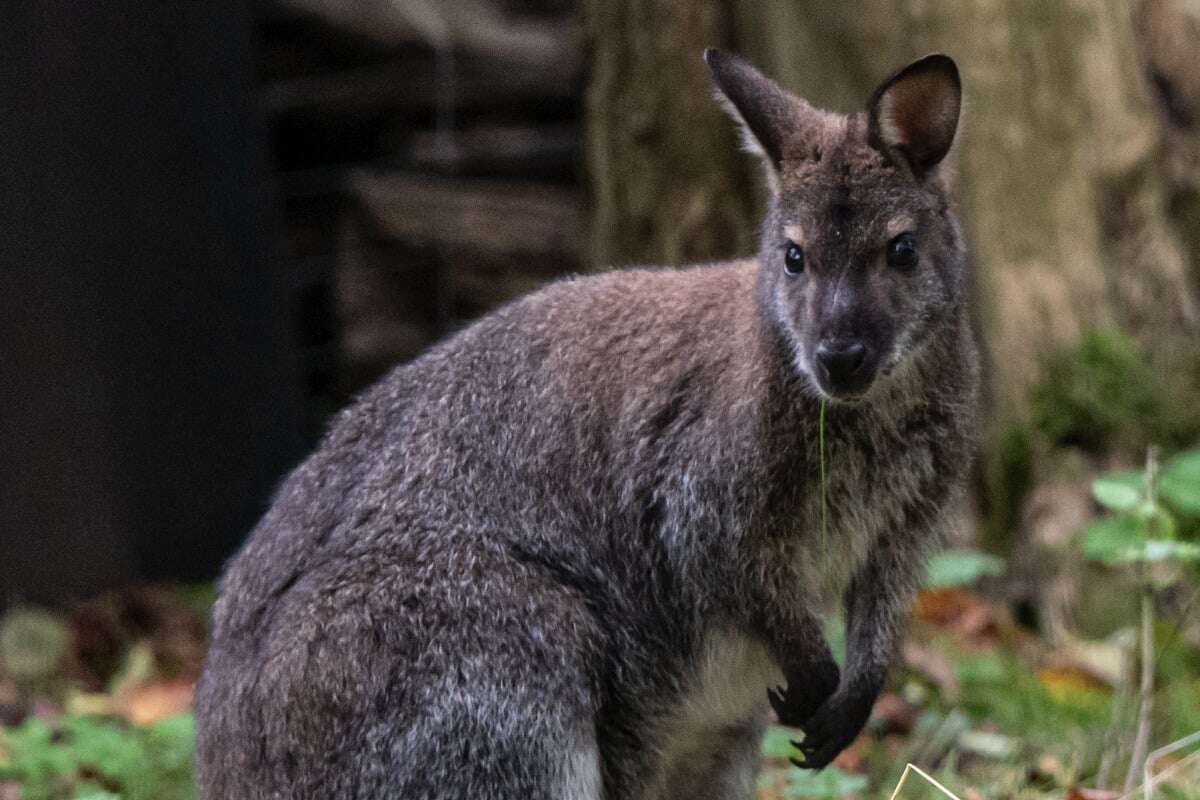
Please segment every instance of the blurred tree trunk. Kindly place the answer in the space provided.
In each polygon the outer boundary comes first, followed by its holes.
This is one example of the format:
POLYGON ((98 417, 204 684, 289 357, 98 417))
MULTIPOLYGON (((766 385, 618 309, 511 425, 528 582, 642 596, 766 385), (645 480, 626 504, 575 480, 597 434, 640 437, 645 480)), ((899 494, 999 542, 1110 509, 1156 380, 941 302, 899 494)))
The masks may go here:
POLYGON ((593 202, 592 264, 601 266, 641 263, 680 263, 746 253, 753 248, 754 207, 748 174, 731 125, 712 98, 712 89, 701 56, 704 47, 729 45, 732 19, 722 0, 588 0, 584 5, 591 52, 591 78, 586 97, 586 141, 593 202))
POLYGON ((1136 16, 1137 39, 1149 82, 1155 93, 1164 131, 1163 144, 1166 180, 1170 195, 1168 205, 1173 224, 1183 237, 1189 252, 1193 290, 1200 294, 1200 61, 1195 57, 1200 51, 1200 3, 1195 0, 1139 0, 1136 16))
POLYGON ((1163 365, 1174 362, 1185 346, 1194 346, 1198 314, 1188 278, 1188 255, 1167 211, 1168 192, 1161 167, 1162 130, 1136 46, 1132 10, 1121 0, 1091 4, 1048 4, 1035 0, 961 3, 931 3, 933 44, 952 46, 961 54, 969 94, 962 164, 965 180, 963 198, 976 258, 982 328, 990 359, 992 402, 1001 420, 1022 414, 1029 385, 1039 376, 1040 354, 1073 342, 1085 326, 1117 324, 1142 339, 1163 365))

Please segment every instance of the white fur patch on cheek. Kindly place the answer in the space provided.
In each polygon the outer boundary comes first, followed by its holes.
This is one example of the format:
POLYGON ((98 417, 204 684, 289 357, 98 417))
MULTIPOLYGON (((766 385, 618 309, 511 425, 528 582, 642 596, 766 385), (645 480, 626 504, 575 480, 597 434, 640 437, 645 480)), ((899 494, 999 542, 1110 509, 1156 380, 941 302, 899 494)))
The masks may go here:
POLYGON ((776 292, 773 304, 773 308, 777 323, 785 331, 792 350, 797 373, 807 378, 807 382, 819 396, 825 396, 819 385, 813 370, 811 362, 806 354, 798 332, 793 321, 790 317, 787 305, 780 293, 776 292))

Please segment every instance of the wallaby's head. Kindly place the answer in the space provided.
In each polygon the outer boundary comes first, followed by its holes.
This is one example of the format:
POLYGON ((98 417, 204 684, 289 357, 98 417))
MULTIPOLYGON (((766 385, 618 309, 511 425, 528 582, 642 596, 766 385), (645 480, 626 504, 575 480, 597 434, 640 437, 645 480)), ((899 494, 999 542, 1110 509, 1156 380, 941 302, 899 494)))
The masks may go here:
POLYGON ((845 401, 862 396, 920 349, 933 330, 957 311, 963 284, 961 243, 939 167, 954 141, 962 92, 955 63, 945 55, 929 55, 894 74, 876 89, 865 112, 847 116, 818 110, 735 57, 710 49, 704 54, 724 104, 742 127, 747 148, 763 157, 771 196, 760 242, 761 288, 766 309, 791 343, 797 367, 823 396, 845 401))

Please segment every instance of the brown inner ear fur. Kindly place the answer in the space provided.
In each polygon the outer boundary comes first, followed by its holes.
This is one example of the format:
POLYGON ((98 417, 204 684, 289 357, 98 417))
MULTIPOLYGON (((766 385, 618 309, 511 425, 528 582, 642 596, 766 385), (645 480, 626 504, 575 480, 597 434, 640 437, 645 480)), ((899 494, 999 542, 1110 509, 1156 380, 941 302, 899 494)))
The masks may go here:
POLYGON ((884 82, 875 92, 869 105, 869 140, 872 146, 890 158, 905 163, 919 179, 942 161, 952 145, 958 121, 961 101, 961 86, 956 66, 948 56, 934 54, 914 62, 884 82))

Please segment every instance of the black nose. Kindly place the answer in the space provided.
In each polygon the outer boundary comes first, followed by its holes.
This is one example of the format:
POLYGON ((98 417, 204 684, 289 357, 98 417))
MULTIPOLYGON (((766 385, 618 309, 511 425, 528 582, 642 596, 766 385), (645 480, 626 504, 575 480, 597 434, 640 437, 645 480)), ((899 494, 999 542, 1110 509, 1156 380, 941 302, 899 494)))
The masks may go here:
POLYGON ((830 380, 834 385, 846 383, 852 379, 862 366, 865 359, 866 349, 864 345, 858 342, 819 344, 816 350, 816 356, 820 366, 824 369, 830 380))

